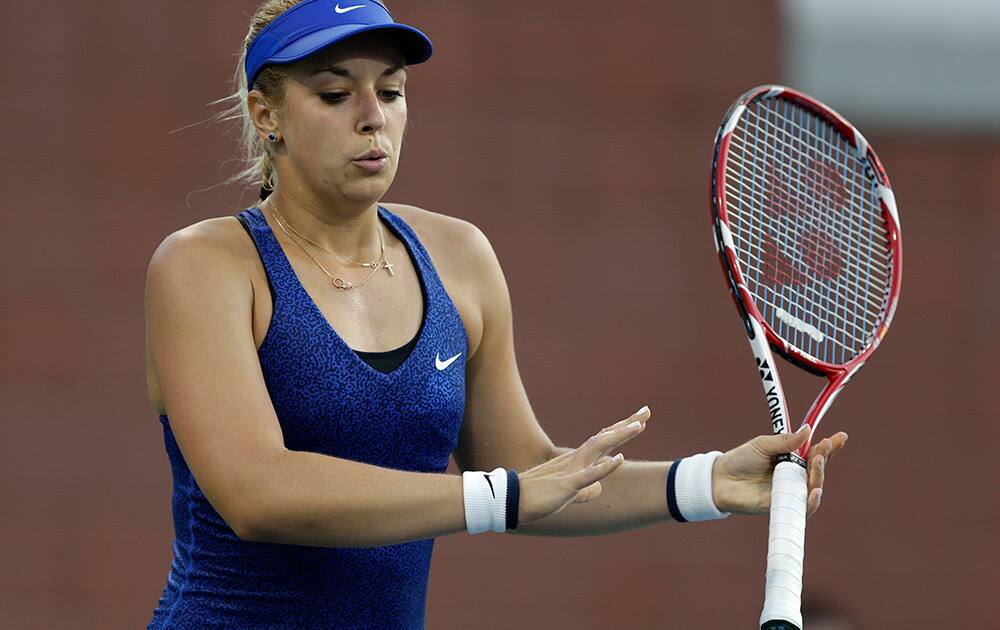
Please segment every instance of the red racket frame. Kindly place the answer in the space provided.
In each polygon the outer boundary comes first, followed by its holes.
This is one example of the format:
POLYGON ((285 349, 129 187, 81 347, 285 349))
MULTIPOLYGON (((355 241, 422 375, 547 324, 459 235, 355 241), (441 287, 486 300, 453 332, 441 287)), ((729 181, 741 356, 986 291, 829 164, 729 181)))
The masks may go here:
MULTIPOLYGON (((785 86, 765 85, 751 89, 739 98, 727 113, 718 131, 711 184, 712 216, 719 259, 734 301, 744 321, 749 337, 753 339, 753 327, 747 318, 753 318, 763 331, 771 348, 789 361, 810 372, 826 377, 830 381, 807 412, 804 422, 815 428, 839 391, 877 349, 891 322, 897 305, 901 281, 902 253, 899 222, 893 193, 887 176, 876 153, 856 128, 834 110, 805 94, 785 86), (848 142, 852 147, 866 158, 865 174, 869 180, 878 185, 882 215, 886 222, 892 265, 887 304, 872 340, 854 358, 843 364, 828 363, 801 351, 779 335, 763 318, 746 286, 740 265, 732 246, 727 209, 724 177, 730 140, 737 121, 751 102, 764 98, 781 98, 800 105, 830 123, 848 142)), ((808 441, 795 454, 806 459, 810 445, 808 441)), ((785 422, 785 431, 791 430, 785 422)))

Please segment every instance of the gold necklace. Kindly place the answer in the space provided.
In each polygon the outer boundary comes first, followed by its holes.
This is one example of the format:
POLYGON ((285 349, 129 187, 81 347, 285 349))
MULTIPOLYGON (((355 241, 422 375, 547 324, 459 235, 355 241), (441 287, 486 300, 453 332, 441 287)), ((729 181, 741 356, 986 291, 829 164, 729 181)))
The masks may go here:
POLYGON ((387 262, 385 256, 385 248, 381 225, 378 225, 381 256, 380 262, 360 262, 354 261, 350 263, 372 268, 372 272, 360 283, 356 285, 333 275, 295 239, 289 233, 284 224, 287 224, 289 229, 305 241, 326 252, 331 255, 335 255, 322 246, 312 241, 294 229, 281 214, 272 200, 269 206, 280 229, 330 278, 335 287, 344 290, 348 290, 362 286, 373 276, 380 267, 386 269, 390 276, 394 276, 393 264, 387 262))

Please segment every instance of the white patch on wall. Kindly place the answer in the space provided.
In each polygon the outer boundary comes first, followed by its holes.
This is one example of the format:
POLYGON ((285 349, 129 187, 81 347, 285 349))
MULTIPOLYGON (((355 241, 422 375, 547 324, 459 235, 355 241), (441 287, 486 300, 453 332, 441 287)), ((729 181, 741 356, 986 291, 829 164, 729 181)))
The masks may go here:
POLYGON ((1000 132, 1000 0, 804 0, 783 0, 781 4, 784 27, 784 82, 817 97, 863 128, 868 125, 894 129, 932 128, 943 131, 1000 132))

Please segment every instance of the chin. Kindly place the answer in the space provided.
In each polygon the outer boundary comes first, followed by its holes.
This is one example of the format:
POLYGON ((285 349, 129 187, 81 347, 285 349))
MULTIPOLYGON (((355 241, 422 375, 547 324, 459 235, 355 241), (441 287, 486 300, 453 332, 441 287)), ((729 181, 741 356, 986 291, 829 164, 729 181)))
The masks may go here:
POLYGON ((388 192, 395 175, 395 170, 391 172, 381 173, 360 178, 345 182, 341 190, 343 197, 357 203, 375 203, 388 192))
POLYGON ((342 190, 342 196, 347 199, 353 202, 365 204, 370 204, 375 203, 383 197, 387 192, 392 182, 392 179, 380 178, 373 178, 367 181, 355 182, 348 183, 342 190))

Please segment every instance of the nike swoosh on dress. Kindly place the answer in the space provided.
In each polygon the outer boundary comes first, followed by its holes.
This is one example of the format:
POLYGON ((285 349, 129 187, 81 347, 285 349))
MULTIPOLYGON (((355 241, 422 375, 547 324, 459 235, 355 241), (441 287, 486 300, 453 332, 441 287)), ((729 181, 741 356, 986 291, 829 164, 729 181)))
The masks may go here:
POLYGON ((436 356, 436 366, 439 371, 443 370, 450 366, 462 353, 457 354, 445 361, 441 361, 439 353, 436 356))

